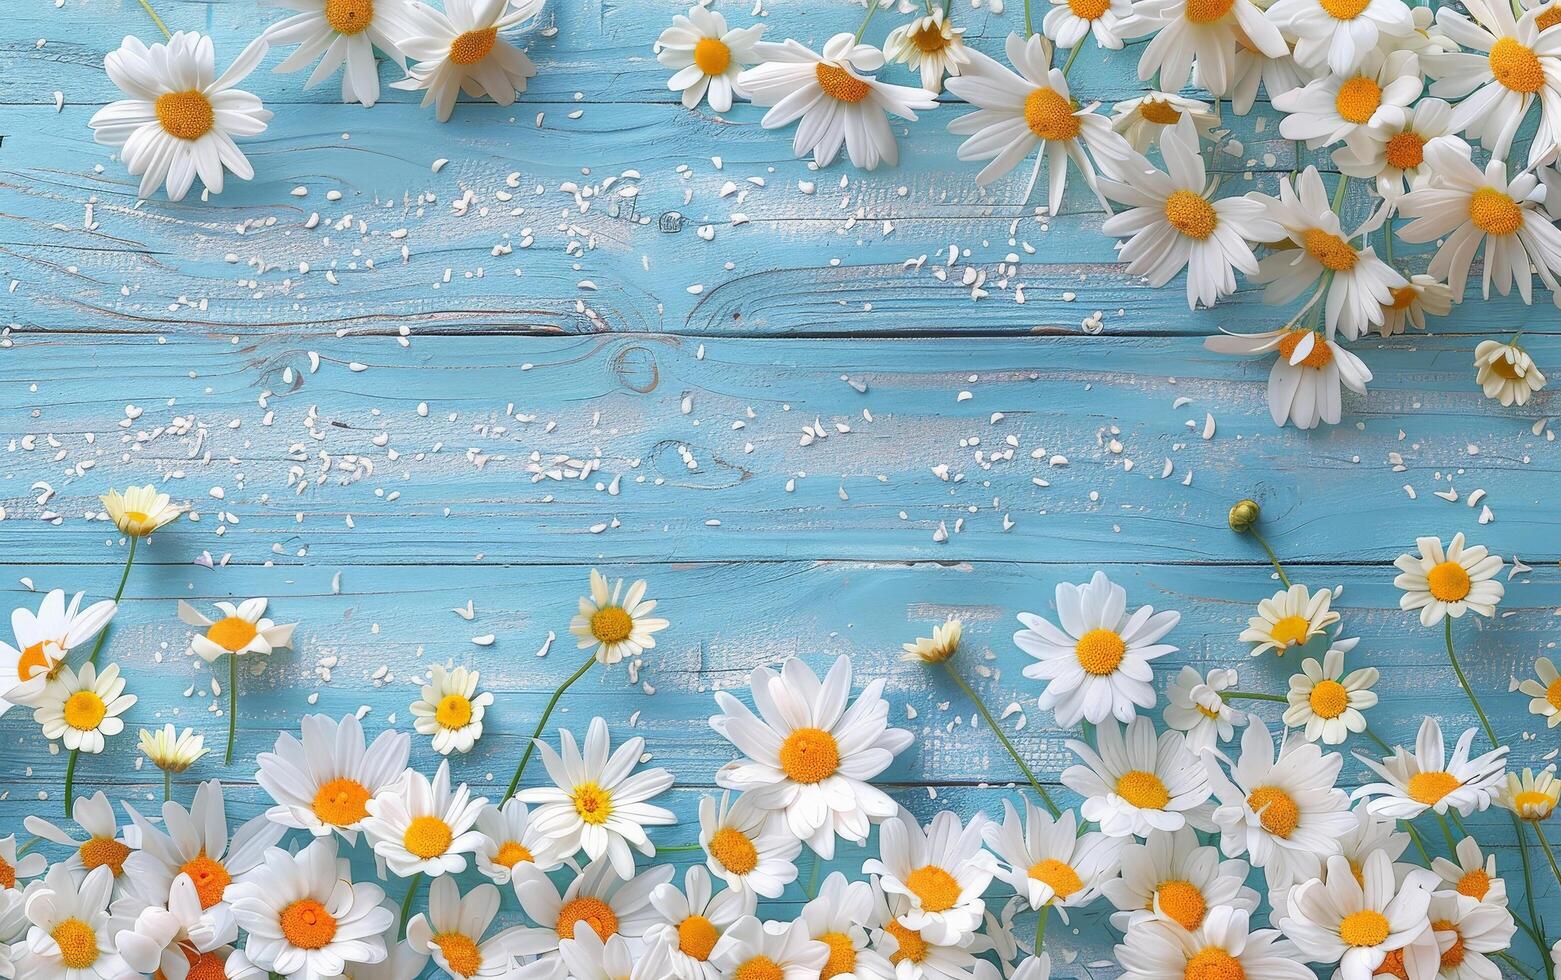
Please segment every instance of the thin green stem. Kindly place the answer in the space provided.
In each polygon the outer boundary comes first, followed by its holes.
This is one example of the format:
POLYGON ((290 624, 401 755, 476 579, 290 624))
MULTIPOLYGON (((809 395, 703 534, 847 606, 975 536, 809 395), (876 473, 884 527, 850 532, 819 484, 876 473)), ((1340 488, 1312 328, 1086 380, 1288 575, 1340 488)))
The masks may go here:
MULTIPOLYGON (((127 558, 118 587, 114 596, 116 607, 123 595, 128 580, 128 576, 136 554, 139 537, 131 536, 127 558)), ((110 627, 106 624, 99 632, 93 647, 87 660, 88 663, 95 664, 99 653, 103 647, 110 627)))
POLYGON ((18 858, 25 855, 40 843, 42 839, 37 837, 33 837, 23 845, 15 852, 18 858))
POLYGON ((697 851, 703 850, 703 845, 698 843, 693 844, 675 845, 665 846, 661 845, 657 845, 656 850, 658 854, 697 851))
POLYGON ((1038 956, 1042 953, 1051 904, 1049 901, 1038 910, 1038 920, 1034 954, 1038 956))
POLYGON ((1287 589, 1291 586, 1291 582, 1283 568, 1275 552, 1255 526, 1247 530, 1264 550, 1282 583, 1287 589))
POLYGON ((855 34, 855 40, 860 42, 870 22, 877 10, 878 0, 867 0, 867 12, 855 34))
POLYGON ((805 887, 805 895, 809 901, 816 897, 823 861, 815 850, 812 854, 812 865, 808 882, 805 887))
POLYGON ((1521 966, 1519 962, 1505 952, 1497 952, 1495 955, 1504 962, 1517 973, 1528 980, 1536 980, 1533 974, 1521 966))
POLYGON ((1545 937, 1543 922, 1537 915, 1530 859, 1523 831, 1523 822, 1513 813, 1511 817, 1517 837, 1518 850, 1523 868, 1525 895, 1530 920, 1536 933, 1535 939, 1548 976, 1554 979, 1554 971, 1549 954, 1549 946, 1545 937))
POLYGON ((72 749, 69 753, 64 783, 64 812, 67 819, 73 816, 74 799, 73 792, 74 777, 79 755, 79 749, 72 749))
POLYGON ((1404 821, 1403 826, 1408 832, 1412 841, 1421 855, 1427 868, 1431 865, 1432 859, 1419 834, 1415 827, 1409 821, 1404 821))
POLYGON ((1025 33, 1027 38, 1034 35, 1034 30, 1031 11, 1031 0, 1024 0, 1024 21, 1025 33))
POLYGON ((1543 831, 1540 821, 1530 821, 1537 837, 1546 855, 1558 883, 1561 884, 1561 865, 1558 865, 1555 855, 1543 831))
POLYGON ((1335 213, 1339 212, 1345 196, 1347 186, 1350 178, 1346 175, 1341 175, 1331 202, 1332 209, 1335 213))
POLYGON ((400 912, 399 938, 405 939, 410 913, 423 876, 420 871, 412 877, 401 905, 400 912))
POLYGON ((1252 692, 1233 691, 1228 690, 1219 692, 1222 698, 1226 698, 1269 701, 1281 703, 1288 703, 1288 697, 1280 695, 1252 692))
POLYGON ((1493 728, 1478 700, 1462 669, 1455 652, 1452 634, 1452 617, 1444 617, 1444 631, 1445 643, 1450 662, 1460 683, 1469 699, 1494 749, 1500 745, 1493 728))
POLYGON ((1449 808, 1447 815, 1462 836, 1466 837, 1470 836, 1462 821, 1456 809, 1449 808))
POLYGON ((955 669, 951 661, 944 661, 943 665, 946 671, 972 702, 987 724, 1011 757, 1053 816, 1059 816, 1061 812, 1044 788, 1039 782, 975 691, 955 669))
POLYGON ((1076 58, 1085 44, 1082 38, 1079 43, 1075 44, 1064 63, 1062 70, 1063 77, 1067 77, 1076 58))
POLYGON ((523 773, 533 753, 536 741, 542 734, 551 714, 564 693, 590 669, 596 658, 594 651, 569 678, 553 693, 542 714, 531 737, 527 742, 517 768, 501 802, 514 796, 523 773))
POLYGON ((167 770, 163 770, 164 801, 167 802, 171 800, 171 772, 167 770))
POLYGON ((1437 819, 1443 833, 1449 852, 1449 857, 1456 861, 1457 843, 1450 826, 1445 815, 1441 814, 1437 814, 1437 819))
POLYGON ((1365 733, 1384 751, 1391 755, 1393 752, 1393 747, 1379 736, 1368 726, 1365 729, 1365 733))
POLYGON ((237 654, 229 652, 229 713, 228 738, 226 751, 225 764, 232 764, 236 730, 237 700, 237 654))
POLYGON ((151 6, 148 0, 139 0, 140 4, 155 24, 164 35, 167 38, 171 37, 171 33, 162 20, 151 6))
POLYGON ((1395 235, 1394 228, 1394 215, 1389 215, 1386 220, 1385 225, 1385 257, 1388 264, 1391 265, 1393 261, 1393 243, 1395 235))

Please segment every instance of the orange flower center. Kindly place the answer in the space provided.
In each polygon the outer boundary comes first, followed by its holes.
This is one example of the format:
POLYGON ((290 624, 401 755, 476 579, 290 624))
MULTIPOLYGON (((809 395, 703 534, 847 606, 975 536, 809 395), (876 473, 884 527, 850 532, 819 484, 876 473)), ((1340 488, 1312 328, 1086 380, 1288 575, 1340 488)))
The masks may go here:
POLYGON ((435 720, 443 728, 453 730, 462 728, 471 722, 473 711, 471 702, 464 696, 457 694, 449 694, 440 699, 435 709, 435 720))
POLYGON ((46 648, 59 645, 41 641, 26 648, 22 651, 17 664, 17 675, 19 681, 25 681, 30 679, 37 673, 41 671, 46 673, 50 671, 54 665, 53 660, 46 648))
POLYGON ((492 859, 494 863, 505 867, 512 868, 519 864, 533 862, 535 857, 530 850, 518 841, 510 840, 502 843, 492 859))
POLYGON ((578 925, 583 923, 593 929, 604 942, 618 931, 618 918, 610 906, 599 898, 588 896, 580 896, 562 905, 556 924, 556 931, 560 938, 572 940, 578 925))
POLYGON ((1024 105, 1024 117, 1029 130, 1040 139, 1051 141, 1067 141, 1076 138, 1081 131, 1082 121, 1075 115, 1072 102, 1051 88, 1042 87, 1032 90, 1026 98, 1024 105))
POLYGON ((1124 659, 1127 647, 1118 633, 1109 629, 1097 628, 1087 632, 1076 642, 1076 655, 1080 665, 1087 673, 1096 676, 1105 676, 1113 673, 1124 659))
POLYGON ((1505 380, 1512 381, 1522 380, 1524 376, 1519 370, 1517 364, 1504 356, 1494 358, 1488 362, 1492 372, 1505 380))
POLYGON ((280 927, 287 941, 299 949, 310 950, 320 949, 330 944, 336 936, 337 928, 336 920, 319 901, 307 898, 294 901, 283 909, 280 916, 280 927))
POLYGON ((694 48, 693 57, 694 64, 706 75, 723 75, 731 64, 731 52, 729 47, 718 38, 706 37, 700 39, 694 48))
POLYGON ((1374 947, 1383 943, 1388 937, 1390 930, 1389 922, 1383 914, 1371 909, 1364 909, 1345 916, 1339 926, 1340 939, 1347 945, 1356 948, 1374 947))
POLYGON ((804 784, 816 784, 830 777, 838 770, 840 761, 838 744, 831 733, 817 728, 804 727, 794 730, 784 741, 779 752, 780 766, 787 776, 796 782, 804 784))
POLYGON ((154 110, 164 130, 173 137, 186 140, 196 140, 213 129, 215 121, 214 110, 210 102, 202 92, 193 90, 166 93, 158 97, 154 104, 154 110))
POLYGON ((1331 16, 1339 20, 1352 20, 1359 16, 1369 5, 1369 0, 1320 0, 1320 6, 1331 16))
POLYGON ((829 949, 829 956, 820 974, 820 980, 830 980, 835 977, 852 973, 855 969, 857 956, 855 947, 850 937, 841 932, 829 932, 817 937, 817 941, 825 944, 829 949))
POLYGON ((948 47, 948 41, 940 28, 933 23, 928 23, 911 34, 910 41, 920 51, 927 54, 939 52, 948 47))
POLYGON ((824 93, 839 101, 853 104, 860 103, 868 97, 871 90, 869 84, 838 65, 824 62, 818 62, 815 72, 818 84, 824 93))
POLYGON ((0 857, 0 890, 8 890, 16 887, 17 876, 15 867, 0 857))
POLYGON ((901 925, 897 919, 891 919, 884 925, 884 930, 896 940, 898 948, 889 958, 894 965, 902 962, 919 963, 925 960, 929 952, 929 945, 919 934, 901 925))
POLYGON ((1245 980, 1246 974, 1239 961, 1223 948, 1208 945, 1187 960, 1183 975, 1184 980, 1245 980))
POLYGON ((1033 864, 1028 870, 1028 877, 1048 885, 1058 898, 1065 899, 1083 888, 1083 882, 1073 867, 1067 863, 1055 859, 1047 858, 1033 864))
POLYGON ((191 963, 185 980, 225 980, 226 974, 225 960, 218 953, 210 952, 196 955, 192 950, 184 949, 185 955, 191 963))
POLYGON ((1349 271, 1356 263, 1358 256, 1354 249, 1341 237, 1316 228, 1306 230, 1303 236, 1303 244, 1308 253, 1327 269, 1337 272, 1349 271))
POLYGON ((700 915, 690 915, 679 923, 677 927, 680 951, 699 962, 707 961, 719 937, 719 933, 713 924, 707 917, 700 915))
POLYGON ((1325 678, 1316 683, 1309 696, 1309 703, 1312 710, 1318 717, 1331 720, 1337 718, 1344 713, 1348 706, 1348 692, 1343 685, 1334 680, 1325 678))
POLYGON ((722 827, 712 837, 708 847, 710 854, 727 870, 738 875, 745 875, 753 871, 758 863, 758 855, 755 846, 747 836, 732 827, 722 827))
POLYGON ((1439 932, 1452 932, 1455 938, 1452 944, 1442 952, 1440 965, 1443 970, 1457 967, 1463 962, 1465 953, 1464 941, 1459 931, 1454 923, 1448 920, 1434 920, 1431 924, 1433 930, 1439 932))
POLYGON ((1275 786, 1260 786, 1252 791, 1247 800, 1248 807, 1259 814, 1260 823, 1267 832, 1282 839, 1288 838, 1297 828, 1300 821, 1300 809, 1294 799, 1284 790, 1275 786))
POLYGON ((1423 162, 1426 139, 1415 131, 1405 131, 1396 134, 1389 139, 1385 148, 1385 159, 1389 166, 1402 170, 1418 168, 1423 162))
POLYGON ((1544 70, 1539 59, 1532 49, 1511 37, 1502 37, 1493 44, 1489 54, 1489 65, 1495 80, 1508 89, 1523 94, 1533 94, 1543 87, 1545 80, 1544 70))
POLYGON ((1444 602, 1454 602, 1463 600, 1471 593, 1472 584, 1468 573, 1457 561, 1443 561, 1427 572, 1428 590, 1435 599, 1444 602))
POLYGON ((50 933, 51 938, 59 945, 62 964, 71 970, 81 970, 90 967, 97 961, 100 952, 97 937, 90 925, 78 918, 68 918, 58 923, 50 933))
POLYGON ((1475 868, 1464 873, 1455 885, 1455 890, 1460 894, 1479 900, 1483 900, 1491 888, 1491 876, 1482 868, 1475 868))
POLYGON ((1167 788, 1161 779, 1153 772, 1142 770, 1132 770, 1122 774, 1116 781, 1115 792, 1130 804, 1141 809, 1163 809, 1170 801, 1170 796, 1167 788))
POLYGON ((1547 687, 1545 698, 1548 703, 1556 709, 1561 710, 1561 677, 1547 687))
POLYGON ((1140 116, 1145 120, 1151 123, 1161 125, 1173 125, 1181 119, 1181 112, 1169 102, 1157 99, 1146 99, 1139 104, 1138 111, 1140 116))
POLYGON ((1183 189, 1175 191, 1167 197, 1164 209, 1167 222, 1183 236, 1199 240, 1207 240, 1218 227, 1218 215, 1213 205, 1200 195, 1192 191, 1183 189))
POLYGON ((1198 887, 1185 880, 1169 880, 1160 884, 1155 894, 1155 900, 1161 913, 1167 916, 1189 931, 1196 930, 1202 923, 1207 910, 1207 903, 1198 887))
POLYGON ((108 866, 116 877, 122 873, 124 862, 131 852, 130 848, 120 841, 107 837, 93 837, 81 845, 78 852, 84 868, 89 872, 97 867, 108 866))
POLYGON ((458 65, 467 66, 474 65, 484 60, 492 51, 496 44, 498 36, 498 27, 490 27, 485 29, 469 31, 458 36, 451 42, 449 50, 449 60, 458 65))
POLYGON ((366 803, 371 795, 367 787, 350 778, 338 778, 323 784, 317 791, 312 803, 312 811, 323 823, 340 827, 352 827, 367 816, 366 803))
POLYGON ((1471 197, 1468 207, 1469 219, 1480 229, 1490 235, 1506 236, 1516 233, 1523 225, 1523 213, 1519 204, 1505 192, 1489 187, 1477 189, 1471 197))
POLYGON ((1534 790, 1518 792, 1514 798, 1514 803, 1518 813, 1525 819, 1534 820, 1545 819, 1555 807, 1555 800, 1548 794, 1534 790))
POLYGON ((1377 969, 1373 976, 1390 976, 1395 977, 1399 980, 1409 980, 1407 969, 1404 963, 1404 949, 1389 950, 1382 963, 1377 969))
MULTIPOLYGON (((1319 335, 1307 356, 1301 360, 1300 366, 1318 370, 1325 368, 1333 359, 1333 352, 1330 344, 1319 335)), ((1288 362, 1304 337, 1312 331, 1302 330, 1290 330, 1278 341, 1278 349, 1282 357, 1288 362)))
POLYGON ((931 913, 945 912, 957 905, 961 894, 961 889, 956 879, 946 869, 933 865, 927 865, 910 871, 905 883, 908 890, 918 898, 924 911, 931 913))
POLYGON ((1076 17, 1086 21, 1093 21, 1099 19, 1109 10, 1111 0, 1068 0, 1068 4, 1071 11, 1076 17))
POLYGON ((1392 290, 1392 298, 1388 306, 1392 310, 1402 311, 1408 309, 1418 297, 1414 286, 1406 285, 1392 290))
POLYGON ((180 867, 180 873, 188 875, 195 887, 202 909, 209 909, 221 902, 227 887, 232 882, 232 877, 223 864, 202 853, 180 867))
POLYGON ((431 941, 438 946, 451 970, 463 977, 470 977, 477 973, 482 964, 482 956, 475 941, 470 937, 460 932, 451 932, 434 936, 431 941))
POLYGON ((1190 22, 1196 24, 1209 24, 1223 19, 1230 11, 1234 4, 1235 0, 1188 0, 1185 7, 1185 18, 1190 22))
POLYGON ((1535 23, 1537 30, 1541 32, 1550 28, 1561 22, 1561 4, 1556 4, 1544 9, 1536 16, 1535 23))
POLYGON ((784 972, 783 968, 768 956, 760 955, 741 963, 732 974, 734 980, 783 980, 784 972))
POLYGON ((1363 124, 1369 121, 1381 103, 1382 89, 1373 78, 1362 75, 1350 78, 1342 83, 1335 99, 1336 110, 1343 120, 1356 124, 1363 124))
POLYGON ((605 606, 593 613, 590 622, 591 633, 600 643, 613 644, 621 642, 629 637, 633 630, 633 620, 626 610, 618 606, 605 606))
POLYGON ((243 650, 257 635, 258 631, 255 624, 236 616, 228 616, 212 624, 207 631, 207 638, 225 650, 231 653, 243 650))
POLYGON ((453 837, 452 829, 444 820, 434 816, 419 816, 412 819, 403 835, 403 844, 408 852, 420 858, 428 859, 444 854, 452 843, 453 837))
POLYGON ((74 692, 63 704, 63 714, 66 724, 79 731, 90 731, 97 728, 107 714, 107 706, 98 693, 88 690, 74 692))
POLYGON ((607 822, 614 810, 611 793, 594 782, 586 782, 575 787, 572 797, 574 808, 583 822, 592 825, 600 825, 607 822))
POLYGON ((326 0, 325 9, 325 17, 331 28, 341 34, 350 36, 359 34, 368 28, 373 21, 374 7, 373 0, 326 0))

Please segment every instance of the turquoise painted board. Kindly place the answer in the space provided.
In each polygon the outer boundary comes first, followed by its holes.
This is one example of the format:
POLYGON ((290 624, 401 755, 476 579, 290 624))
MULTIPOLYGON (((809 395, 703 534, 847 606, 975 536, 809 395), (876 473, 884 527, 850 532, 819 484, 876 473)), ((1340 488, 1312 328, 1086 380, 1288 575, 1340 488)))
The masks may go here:
MULTIPOLYGON (((236 765, 205 759, 175 789, 186 801, 198 778, 223 778, 239 816, 264 809, 251 762, 305 711, 362 712, 366 727, 409 726, 417 679, 435 662, 474 665, 498 699, 477 749, 452 761, 458 776, 497 796, 547 697, 578 663, 567 626, 590 569, 647 581, 672 625, 643 663, 588 674, 553 721, 580 731, 595 712, 677 776, 668 805, 687 822, 732 751, 707 728, 717 690, 741 691, 752 668, 798 654, 818 668, 846 653, 861 683, 887 677, 892 719, 918 739, 885 775, 887 790, 914 812, 998 813, 1022 776, 963 697, 941 674, 898 661, 899 646, 953 614, 966 623, 961 665, 1041 780, 1072 803, 1057 777, 1073 760, 1011 638, 1019 611, 1053 615, 1052 589, 1104 568, 1139 603, 1183 613, 1159 687, 1182 665, 1237 667, 1243 690, 1282 692, 1301 658, 1250 660, 1236 634, 1277 581, 1254 540, 1230 532, 1225 513, 1243 495, 1263 501, 1267 536, 1298 581, 1331 588, 1361 660, 1382 668, 1372 731, 1406 745, 1427 713, 1455 731, 1477 724, 1434 632, 1399 610, 1391 562, 1420 536, 1465 533, 1521 567, 1495 620, 1459 623, 1460 653, 1515 767, 1549 765, 1557 742, 1512 686, 1553 650, 1561 604, 1551 392, 1504 410, 1473 385, 1472 344, 1522 328, 1540 365, 1561 365, 1554 309, 1475 297, 1424 334, 1355 343, 1376 376, 1366 397, 1346 397, 1344 424, 1310 433, 1272 427, 1264 397, 1268 367, 1206 353, 1203 336, 1283 322, 1250 288, 1210 311, 1189 312, 1179 285, 1157 291, 1124 274, 1091 196, 1070 186, 1063 216, 1045 215, 1014 178, 980 191, 944 127, 959 106, 899 124, 902 166, 870 174, 790 159, 790 132, 764 132, 751 106, 720 117, 679 106, 649 45, 682 4, 554 0, 529 48, 540 73, 514 107, 463 102, 445 126, 396 89, 372 109, 337 104, 338 86, 260 71, 249 82, 278 116, 247 148, 258 175, 207 201, 136 200, 134 183, 85 125, 113 93, 100 62, 125 34, 155 36, 136 0, 20 0, 0 27, 0 610, 33 603, 49 587, 112 594, 125 552, 96 503, 104 488, 154 481, 195 512, 143 549, 107 648, 140 695, 129 726, 194 725, 220 745, 226 724, 226 675, 189 656, 175 604, 268 595, 277 619, 300 622, 295 649, 244 672, 236 765)), ((64 759, 18 709, 0 716, 0 837, 59 809, 64 759)), ((1267 190, 1299 163, 1331 164, 1279 137, 1274 113, 1226 120, 1241 148, 1211 164, 1233 186, 1267 190)), ((274 14, 247 0, 159 0, 169 26, 211 32, 226 61, 274 14)), ((1047 933, 1057 977, 1114 977, 1113 933, 1100 906, 1047 933)), ((79 767, 78 786, 153 809, 161 783, 124 736, 79 767)), ((764 7, 770 34, 818 42, 860 20, 859 4, 776 0, 764 7)), ((1082 95, 1108 102, 1140 92, 1131 57, 1086 50, 1071 77, 1082 95)), ((1494 810, 1467 821, 1525 904, 1513 826, 1494 810)), ((1021 16, 960 3, 969 42, 993 54, 1021 16)), ((1543 919, 1561 920, 1561 891, 1536 850, 1534 901, 1543 919)), ((787 917, 805 897, 798 884, 764 912, 787 917)), ((688 823, 650 834, 661 845, 692 842, 688 823)), ((434 765, 426 740, 414 738, 414 765, 434 765)), ((1350 759, 1343 782, 1358 786, 1367 770, 1350 759)), ((860 847, 835 862, 858 869, 860 847)))

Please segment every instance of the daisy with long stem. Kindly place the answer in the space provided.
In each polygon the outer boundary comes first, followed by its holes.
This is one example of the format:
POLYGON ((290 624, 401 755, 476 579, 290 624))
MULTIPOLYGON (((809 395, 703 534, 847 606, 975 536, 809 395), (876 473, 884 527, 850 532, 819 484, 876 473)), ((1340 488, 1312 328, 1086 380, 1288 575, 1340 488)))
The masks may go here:
POLYGON ((1288 589, 1292 585, 1275 552, 1256 527, 1261 517, 1260 505, 1252 499, 1242 499, 1229 510, 1228 522, 1231 529, 1239 534, 1248 534, 1256 540, 1266 553, 1282 584, 1288 589))
POLYGON ((184 623, 203 629, 191 638, 189 652, 210 664, 226 654, 229 666, 228 691, 228 738, 224 764, 232 764, 236 735, 238 658, 252 654, 269 655, 278 649, 290 648, 296 624, 278 624, 265 615, 269 600, 259 596, 236 604, 224 601, 214 603, 221 616, 214 619, 202 613, 189 603, 181 600, 178 606, 178 616, 184 623))
MULTIPOLYGON (((181 510, 172 504, 168 495, 158 492, 153 485, 130 487, 122 494, 116 490, 111 490, 100 498, 108 517, 129 540, 128 554, 114 598, 116 607, 122 598, 137 551, 139 541, 179 516, 181 510)), ((99 632, 87 662, 95 664, 107 636, 107 627, 99 632)), ((143 0, 143 4, 166 35, 168 31, 143 0)))

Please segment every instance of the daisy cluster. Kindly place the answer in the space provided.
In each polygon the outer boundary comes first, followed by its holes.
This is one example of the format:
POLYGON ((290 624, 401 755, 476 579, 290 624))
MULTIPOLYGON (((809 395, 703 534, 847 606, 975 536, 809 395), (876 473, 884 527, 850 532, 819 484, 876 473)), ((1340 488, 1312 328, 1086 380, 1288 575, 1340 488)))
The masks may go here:
MULTIPOLYGON (((652 841, 648 829, 679 825, 659 800, 675 778, 649 762, 644 738, 614 741, 605 718, 542 738, 553 707, 585 672, 644 654, 666 626, 643 582, 615 583, 594 571, 570 628, 586 658, 548 703, 504 793, 492 799, 454 775, 450 762, 479 740, 492 698, 471 669, 435 667, 412 710, 414 731, 443 757, 431 775, 411 765, 413 735, 388 727, 370 736, 357 716, 306 715, 254 761, 264 812, 234 826, 223 780, 200 781, 187 808, 167 780, 160 814, 123 802, 123 821, 103 792, 76 800, 68 783, 79 753, 99 753, 134 700, 113 665, 93 673, 99 642, 78 670, 66 660, 108 628, 118 600, 86 605, 57 591, 14 615, 15 644, 0 645, 0 697, 32 708, 45 736, 68 747, 66 824, 28 815, 29 843, 0 838, 0 978, 23 980, 246 980, 264 977, 412 980, 432 968, 456 980, 1048 980, 1047 920, 1106 904, 1127 980, 1305 980, 1324 968, 1347 980, 1487 980, 1561 957, 1547 942, 1525 853, 1526 916, 1509 903, 1507 883, 1463 821, 1494 806, 1509 812, 1522 849, 1533 832, 1561 881, 1544 829, 1561 796, 1553 770, 1512 772, 1456 657, 1452 623, 1468 614, 1493 617, 1502 599, 1501 559, 1459 537, 1425 538, 1396 562, 1402 609, 1444 630, 1449 661, 1486 728, 1462 731, 1449 752, 1438 719, 1425 717, 1412 750, 1383 743, 1367 726, 1379 672, 1345 664, 1356 653, 1329 590, 1292 583, 1275 557, 1283 590, 1259 602, 1240 638, 1254 656, 1304 656, 1284 695, 1236 691, 1236 670, 1183 668, 1157 685, 1155 663, 1174 653, 1179 613, 1130 604, 1125 590, 1098 571, 1086 584, 1059 583, 1048 615, 1020 612, 1013 644, 1034 661, 1022 671, 1060 728, 1081 730, 1060 781, 1080 802, 1061 809, 958 670, 962 625, 954 619, 904 647, 903 661, 943 670, 972 701, 1027 780, 996 817, 941 810, 924 823, 877 785, 913 744, 911 732, 890 726, 885 676, 857 688, 852 660, 840 656, 821 676, 797 657, 752 671, 745 692, 716 691, 710 728, 733 747, 683 844, 652 841), (1353 753, 1372 779, 1351 792, 1339 783, 1346 758, 1333 748, 1365 733, 1383 750, 1353 753), (804 902, 789 918, 760 917, 802 880, 798 866, 810 867, 804 902), (1285 702, 1281 732, 1237 706, 1247 700, 1285 702), (665 855, 683 850, 701 858, 680 877, 665 855), (534 753, 547 779, 522 785, 534 753)), ((294 630, 265 618, 266 601, 253 598, 206 615, 181 602, 178 616, 198 629, 188 653, 207 661, 268 653, 289 646, 294 630)), ((180 513, 166 498, 139 488, 104 497, 106 513, 130 542, 127 578, 138 542, 180 513)), ((166 774, 185 773, 206 755, 201 735, 141 731, 142 753, 166 774)), ((1521 690, 1551 726, 1561 714, 1561 678, 1543 657, 1521 690)), ((1231 511, 1231 528, 1260 540, 1258 505, 1245 500, 1231 511)))

